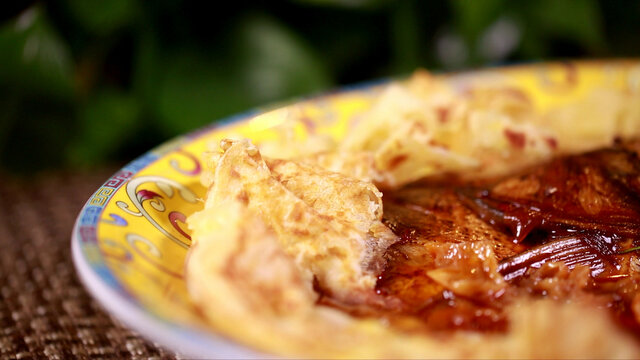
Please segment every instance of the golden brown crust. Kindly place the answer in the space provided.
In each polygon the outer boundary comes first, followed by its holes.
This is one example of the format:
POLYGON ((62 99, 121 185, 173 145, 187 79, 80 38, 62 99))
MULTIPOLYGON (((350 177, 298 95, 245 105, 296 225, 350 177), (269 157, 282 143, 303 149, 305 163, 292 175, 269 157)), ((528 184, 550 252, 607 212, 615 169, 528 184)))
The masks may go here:
POLYGON ((322 286, 338 296, 351 296, 355 293, 373 288, 382 257, 382 252, 397 239, 392 232, 381 224, 382 211, 381 194, 372 183, 362 181, 307 164, 281 160, 263 160, 257 149, 247 141, 223 142, 224 154, 219 157, 205 207, 212 208, 225 201, 234 201, 258 214, 268 227, 274 231, 285 251, 294 258, 299 266, 314 275, 322 286))

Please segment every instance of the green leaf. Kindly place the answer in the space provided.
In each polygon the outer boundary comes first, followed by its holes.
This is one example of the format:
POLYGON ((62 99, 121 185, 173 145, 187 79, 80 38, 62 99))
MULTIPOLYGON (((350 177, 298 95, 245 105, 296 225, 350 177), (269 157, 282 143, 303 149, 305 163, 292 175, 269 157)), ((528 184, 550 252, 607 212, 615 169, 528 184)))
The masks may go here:
POLYGON ((250 98, 242 88, 237 78, 237 70, 220 59, 209 58, 192 50, 184 49, 166 58, 157 91, 157 100, 153 102, 156 106, 156 112, 158 116, 158 124, 166 135, 175 135, 189 131, 236 112, 246 109, 252 105, 250 98))
POLYGON ((238 66, 241 70, 240 79, 251 100, 256 103, 261 103, 273 101, 318 91, 329 87, 332 83, 323 63, 310 46, 283 25, 274 19, 265 15, 251 14, 240 20, 236 35, 238 66))
POLYGON ((391 15, 393 40, 392 45, 394 50, 393 65, 393 69, 394 73, 408 73, 416 69, 420 63, 419 57, 420 43, 419 33, 420 28, 418 18, 416 11, 416 5, 414 1, 405 0, 396 4, 391 15))
POLYGON ((479 1, 471 0, 455 0, 450 2, 453 12, 453 18, 457 28, 470 46, 476 41, 476 39, 482 32, 485 29, 503 13, 505 5, 505 0, 483 0, 479 1))
POLYGON ((143 24, 137 35, 135 50, 133 57, 132 86, 133 91, 136 95, 148 109, 156 109, 159 87, 164 71, 164 60, 166 56, 159 52, 158 37, 151 26, 143 26, 149 24, 143 24))
POLYGON ((344 8, 359 9, 375 9, 383 6, 388 4, 392 2, 391 0, 294 0, 294 2, 315 5, 319 6, 334 7, 344 8))
POLYGON ((77 0, 66 0, 65 5, 76 22, 85 29, 97 35, 106 35, 115 31, 131 23, 135 17, 137 9, 136 4, 133 0, 101 0, 97 1, 77 0))
POLYGON ((592 50, 596 50, 604 45, 602 36, 603 32, 600 11, 597 2, 593 0, 576 0, 570 1, 540 0, 533 6, 530 9, 532 17, 531 21, 536 23, 545 34, 564 38, 575 41, 592 50))
POLYGON ((265 16, 251 15, 240 19, 228 37, 233 45, 228 47, 221 46, 216 57, 191 48, 176 49, 154 66, 152 57, 146 56, 148 66, 161 69, 157 74, 158 81, 157 90, 148 86, 154 81, 143 73, 148 70, 136 69, 140 74, 139 84, 147 94, 155 91, 157 100, 150 101, 158 117, 158 126, 168 135, 174 135, 188 131, 235 113, 260 105, 318 91, 329 87, 331 82, 323 64, 308 45, 276 21, 265 16))
POLYGON ((49 23, 41 7, 35 5, 24 12, 16 19, 7 23, 0 28, 0 81, 0 85, 28 92, 34 92, 58 98, 67 99, 73 95, 73 66, 69 50, 66 45, 49 23))
POLYGON ((80 123, 80 131, 69 151, 69 160, 72 165, 86 165, 105 160, 111 156, 123 146, 123 142, 128 140, 130 134, 139 128, 140 109, 134 97, 113 89, 105 89, 97 93, 81 106, 78 113, 78 119, 80 123))

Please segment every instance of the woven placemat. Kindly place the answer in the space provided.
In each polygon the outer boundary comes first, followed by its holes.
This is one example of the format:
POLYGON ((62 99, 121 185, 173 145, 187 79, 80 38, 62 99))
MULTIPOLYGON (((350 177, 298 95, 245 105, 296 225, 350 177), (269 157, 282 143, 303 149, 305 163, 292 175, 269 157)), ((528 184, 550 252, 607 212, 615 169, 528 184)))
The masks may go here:
POLYGON ((126 359, 176 359, 177 355, 145 340, 110 317, 91 297, 78 280, 72 261, 70 246, 70 235, 75 218, 84 203, 95 189, 117 169, 113 168, 89 173, 79 173, 51 174, 27 181, 0 176, 0 358, 21 359, 39 358, 58 359, 78 358, 83 359, 111 358, 126 359))

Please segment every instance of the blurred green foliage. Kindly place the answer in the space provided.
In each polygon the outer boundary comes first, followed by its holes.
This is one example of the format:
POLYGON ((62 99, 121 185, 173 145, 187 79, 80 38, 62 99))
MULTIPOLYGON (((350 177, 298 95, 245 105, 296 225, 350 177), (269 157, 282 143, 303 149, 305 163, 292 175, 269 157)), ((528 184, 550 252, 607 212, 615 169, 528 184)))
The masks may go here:
POLYGON ((21 2, 14 4, 0 26, 0 171, 31 172, 47 168, 87 166, 130 159, 169 138, 240 111, 266 103, 317 92, 340 85, 376 78, 406 74, 420 66, 437 71, 517 62, 567 58, 640 56, 640 1, 599 1, 591 0, 518 2, 503 0, 433 2, 413 0, 298 0, 263 2, 207 2, 168 0, 64 0, 56 2, 21 2))

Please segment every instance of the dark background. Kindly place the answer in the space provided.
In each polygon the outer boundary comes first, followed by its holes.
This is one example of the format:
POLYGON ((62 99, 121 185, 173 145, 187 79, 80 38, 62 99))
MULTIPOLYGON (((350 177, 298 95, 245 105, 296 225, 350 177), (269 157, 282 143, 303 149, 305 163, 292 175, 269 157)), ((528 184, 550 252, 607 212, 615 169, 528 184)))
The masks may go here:
POLYGON ((375 78, 406 75, 417 67, 440 71, 524 62, 578 58, 640 57, 640 1, 550 0, 526 1, 491 0, 465 1, 305 0, 209 2, 206 6, 196 1, 158 0, 65 0, 46 2, 20 1, 4 4, 0 20, 0 173, 31 174, 46 169, 86 169, 130 160, 164 140, 251 107, 375 78))

